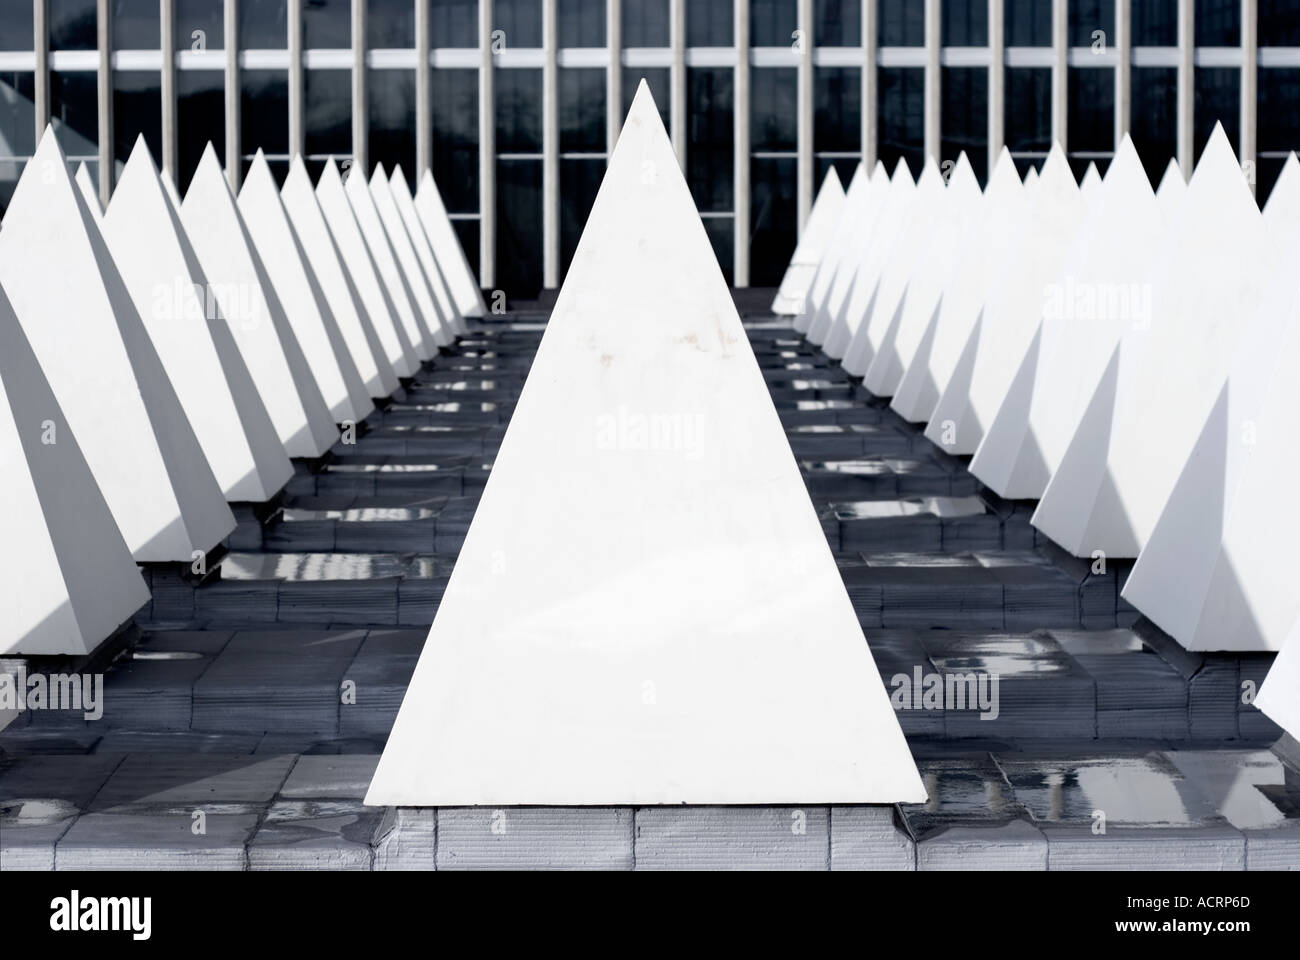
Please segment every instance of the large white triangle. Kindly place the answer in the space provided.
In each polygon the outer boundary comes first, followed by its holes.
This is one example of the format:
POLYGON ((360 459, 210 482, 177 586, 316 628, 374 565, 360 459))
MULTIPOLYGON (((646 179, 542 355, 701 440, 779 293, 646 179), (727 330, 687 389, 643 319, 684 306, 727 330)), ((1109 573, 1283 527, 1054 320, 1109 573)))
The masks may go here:
POLYGON ((902 301, 897 324, 891 327, 866 373, 864 384, 878 396, 892 396, 925 340, 925 336, 938 309, 942 295, 958 268, 963 245, 982 211, 982 190, 963 151, 949 178, 940 215, 924 252, 914 263, 902 301))
POLYGON ((0 280, 129 548, 138 561, 191 561, 194 550, 209 551, 233 530, 235 521, 105 243, 69 173, 52 129, 48 127, 36 152, 23 171, 0 230, 0 280))
POLYGON ((1254 704, 1295 739, 1300 739, 1300 620, 1297 620, 1268 673, 1254 704))
POLYGON ((462 248, 431 172, 426 169, 420 179, 415 198, 416 208, 439 263, 446 272, 450 289, 460 315, 467 317, 484 317, 487 312, 478 283, 462 248))
POLYGON ((181 219, 221 313, 232 332, 286 452, 292 457, 319 457, 337 441, 338 429, 248 232, 210 143, 201 158, 182 205, 181 219))
POLYGON ((467 331, 463 318, 453 299, 448 285, 446 268, 439 263, 416 208, 415 201, 400 166, 396 165, 388 177, 388 186, 413 247, 432 290, 440 314, 446 319, 449 330, 453 336, 463 334, 467 331))
POLYGON ((353 168, 344 182, 344 189, 381 282, 394 309, 395 320, 401 325, 417 359, 421 361, 431 358, 438 350, 432 332, 428 329, 412 298, 412 293, 403 274, 363 173, 353 168))
POLYGON ((4 550, 0 551, 0 579, 5 585, 5 615, 0 620, 0 655, 87 654, 149 601, 149 592, 5 294, 0 289, 0 492, 6 512, 4 550))
POLYGON ((875 803, 924 800, 925 793, 655 105, 643 82, 635 98, 365 802, 380 805, 875 803))
POLYGON ((878 215, 869 226, 861 227, 854 245, 856 251, 850 271, 841 270, 837 280, 844 292, 837 307, 834 288, 824 311, 809 330, 810 342, 822 345, 825 353, 835 359, 842 358, 859 326, 869 312, 877 291, 881 273, 906 225, 918 191, 906 162, 900 159, 878 215))
POLYGON ((1300 220, 1292 220, 1267 292, 1254 319, 1239 318, 1247 328, 1222 389, 1123 590, 1124 598, 1189 650, 1279 650, 1300 611, 1300 597, 1295 588, 1294 536, 1300 535, 1300 516, 1281 506, 1291 499, 1300 453, 1293 426, 1300 402, 1300 280, 1294 269, 1300 261, 1300 220))
POLYGON ((868 240, 892 188, 890 177, 882 163, 878 162, 870 173, 860 163, 846 193, 845 210, 828 245, 828 251, 814 277, 803 310, 793 326, 811 339, 814 329, 818 331, 819 343, 823 341, 832 321, 832 316, 840 307, 851 286, 851 279, 861 248, 868 240))
MULTIPOLYGON (((1031 521, 1042 532, 1079 557, 1101 550, 1109 557, 1136 557, 1152 530, 1222 386, 1238 344, 1260 304, 1275 255, 1266 238, 1263 221, 1226 135, 1217 124, 1188 187, 1188 194, 1154 272, 1151 323, 1127 329, 1120 344, 1113 416, 1103 444, 1080 451, 1074 462, 1103 465, 1104 481, 1094 502, 1084 502, 1071 495, 1078 485, 1062 480, 1066 460, 1049 483, 1031 521), (1087 541, 1069 536, 1086 516, 1087 541)), ((1091 443, 1092 433, 1086 441, 1076 436, 1070 444, 1091 443)))
POLYGON ((281 191, 281 199, 297 239, 328 306, 337 323, 353 362, 371 398, 388 397, 398 389, 398 379, 373 323, 343 261, 320 207, 309 175, 300 155, 295 155, 281 191))
POLYGON ((951 381, 939 398, 925 435, 952 454, 973 454, 1006 396, 1040 321, 1045 301, 1045 292, 1056 279, 1079 229, 1084 209, 1080 192, 1060 145, 1053 147, 1040 175, 1040 183, 1018 237, 998 269, 998 276, 984 304, 979 341, 969 383, 957 384, 951 381))
POLYGON ((1043 319, 1033 351, 1024 350, 1020 366, 1031 378, 1027 402, 1002 402, 971 462, 972 473, 1001 496, 1014 499, 1039 499, 1056 469, 1125 328, 1147 319, 1153 294, 1150 282, 1155 260, 1163 245, 1166 227, 1136 149, 1126 135, 1110 164, 1099 196, 1086 213, 1084 222, 1059 278, 1043 292, 1043 319))
POLYGON ((293 469, 258 393, 250 389, 251 377, 217 305, 206 296, 208 284, 142 137, 140 137, 124 167, 103 222, 104 237, 226 500, 259 502, 269 500, 292 477, 293 469))
POLYGON ((353 211, 337 166, 332 159, 326 163, 316 187, 316 196, 344 266, 379 339, 386 357, 399 378, 409 377, 420 367, 414 348, 397 316, 396 308, 387 292, 353 211))
POLYGON ((911 422, 930 421, 941 394, 946 390, 971 342, 971 336, 994 281, 1013 254, 1022 229, 1028 206, 1025 190, 1009 152, 1004 147, 985 189, 981 215, 975 219, 968 238, 960 244, 963 250, 958 269, 945 289, 927 353, 907 368, 891 401, 891 407, 911 422))
POLYGON ((359 422, 373 411, 372 401, 313 270, 309 266, 282 203, 278 187, 263 154, 259 148, 241 185, 237 204, 257 254, 335 423, 359 422))
POLYGON ((905 216, 892 243, 885 247, 876 290, 866 314, 861 318, 843 355, 843 367, 851 376, 864 377, 898 319, 908 281, 916 264, 929 247, 934 230, 947 200, 945 182, 937 164, 931 159, 925 166, 905 216))
POLYGON ((797 315, 803 306, 812 280, 826 250, 826 246, 844 209, 845 194, 836 170, 830 166, 799 237, 798 242, 772 305, 773 313, 784 315, 797 315))

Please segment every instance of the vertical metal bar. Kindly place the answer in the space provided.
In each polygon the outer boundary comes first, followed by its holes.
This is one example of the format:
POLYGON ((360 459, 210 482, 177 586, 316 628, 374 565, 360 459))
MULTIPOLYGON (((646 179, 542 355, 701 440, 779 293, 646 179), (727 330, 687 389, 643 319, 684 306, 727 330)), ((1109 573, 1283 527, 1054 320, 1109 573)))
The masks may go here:
POLYGON ((989 93, 988 114, 988 151, 987 170, 990 177, 1005 145, 1005 85, 1006 79, 1005 56, 1005 25, 1003 0, 988 0, 988 34, 990 53, 988 84, 989 93))
POLYGON ((99 189, 101 205, 108 206, 114 181, 113 158, 114 134, 113 130, 111 52, 111 5, 109 0, 97 0, 97 50, 98 54, 97 77, 98 150, 99 164, 99 189))
POLYGON ((491 289, 495 284, 496 184, 495 139, 495 113, 494 109, 492 33, 493 11, 493 0, 479 0, 479 37, 480 51, 479 84, 480 100, 479 109, 480 233, 480 283, 485 288, 491 289))
POLYGON ((607 45, 609 61, 607 77, 607 153, 612 154, 621 129, 623 92, 622 87, 621 59, 622 39, 621 14, 622 5, 620 0, 607 0, 607 45))
POLYGON ((287 16, 288 80, 288 152, 291 157, 304 151, 304 125, 303 26, 303 0, 288 0, 287 16))
POLYGON ((816 188, 814 152, 814 93, 813 52, 816 39, 814 32, 813 0, 799 0, 797 28, 798 81, 797 102, 797 228, 800 236, 809 216, 816 188))
POLYGON ((1249 172, 1249 184, 1252 191, 1256 189, 1257 144, 1258 58, 1258 0, 1242 0, 1242 24, 1241 28, 1242 70, 1240 85, 1241 102, 1240 107, 1240 161, 1244 169, 1249 172))
POLYGON ((559 287, 559 133, 558 112, 557 23, 556 0, 542 0, 542 31, 544 60, 542 89, 543 109, 542 177, 543 186, 543 287, 550 289, 559 287))
POLYGON ((416 72, 415 77, 416 92, 415 99, 416 169, 406 173, 413 189, 419 182, 425 171, 431 169, 432 133, 431 98, 431 45, 429 0, 417 0, 415 7, 416 72))
POLYGON ((1195 0, 1179 0, 1178 39, 1177 109, 1177 153, 1179 165, 1185 179, 1190 177, 1194 161, 1194 62, 1195 40, 1195 0))
POLYGON ((941 109, 942 101, 940 59, 941 31, 940 0, 925 0, 924 18, 924 34, 926 62, 924 80, 924 150, 927 157, 939 162, 941 150, 941 109))
POLYGON ((39 144, 50 118, 49 34, 47 0, 33 0, 35 70, 34 75, 34 143, 39 144))
POLYGON ((876 3, 871 0, 866 0, 862 4, 862 37, 864 56, 862 83, 862 131, 861 135, 862 161, 869 174, 877 161, 878 95, 877 59, 877 14, 876 3))
POLYGON ((225 71, 226 177, 232 190, 237 191, 241 180, 241 108, 238 27, 238 0, 225 0, 223 28, 226 58, 225 71))
POLYGON ((736 52, 734 78, 733 141, 733 285, 739 288, 749 286, 751 199, 750 141, 750 0, 735 0, 733 7, 734 25, 733 29, 736 52))
POLYGON ((1068 13, 1067 0, 1052 0, 1052 53, 1051 102, 1053 139, 1063 151, 1068 151, 1068 13))

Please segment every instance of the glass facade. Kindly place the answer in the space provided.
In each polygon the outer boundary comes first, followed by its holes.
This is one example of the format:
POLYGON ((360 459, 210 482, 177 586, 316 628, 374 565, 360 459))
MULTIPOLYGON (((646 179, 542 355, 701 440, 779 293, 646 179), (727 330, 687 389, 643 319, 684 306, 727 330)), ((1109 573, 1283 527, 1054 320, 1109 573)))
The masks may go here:
POLYGON ((1022 172, 1041 164, 1057 135, 1078 176, 1094 161, 1104 171, 1123 116, 1154 182, 1184 142, 1194 163, 1217 122, 1246 156, 1263 203, 1289 150, 1300 148, 1300 0, 1066 0, 1002 0, 1002 58, 988 47, 995 34, 986 0, 684 0, 301 0, 301 23, 288 23, 288 0, 231 0, 237 26, 227 37, 226 0, 8 0, 0 25, 0 210, 36 143, 35 103, 40 99, 72 163, 84 162, 106 191, 140 134, 183 191, 209 141, 236 182, 259 148, 282 178, 292 153, 301 152, 314 175, 328 159, 401 168, 416 181, 421 162, 433 172, 471 263, 486 283, 517 298, 562 281, 598 187, 614 131, 643 78, 650 86, 724 272, 736 283, 777 283, 816 188, 832 166, 847 183, 859 161, 907 164, 916 176, 929 153, 947 170, 964 151, 981 182, 1004 144, 1022 172), (1194 12, 1189 102, 1179 109, 1180 9, 1194 12), (1242 10, 1257 23, 1256 110, 1243 112, 1244 42, 1252 36, 1242 10), (1127 9, 1132 58, 1125 104, 1115 55, 1121 9, 1127 9), (48 74, 37 74, 35 28, 44 22, 48 74), (419 96, 419 55, 429 50, 428 96, 419 96), (161 63, 161 31, 169 29, 177 60, 161 63), (354 83, 359 44, 365 48, 363 83, 354 83), (736 50, 737 22, 748 32, 748 51, 736 50), (107 84, 107 126, 101 131, 101 84, 107 84), (364 4, 363 29, 354 30, 357 3, 364 4), (873 33, 877 50, 870 58, 862 42, 873 33), (800 101, 801 71, 812 97, 800 101), (176 103, 162 102, 172 78, 176 103), (927 9, 941 19, 927 31, 927 9))

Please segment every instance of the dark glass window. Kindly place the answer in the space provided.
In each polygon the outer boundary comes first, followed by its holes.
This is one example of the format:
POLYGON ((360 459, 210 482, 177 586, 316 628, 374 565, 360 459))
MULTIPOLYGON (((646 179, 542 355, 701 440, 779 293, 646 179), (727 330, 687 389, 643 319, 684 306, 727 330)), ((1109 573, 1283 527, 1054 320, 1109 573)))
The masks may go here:
POLYGON ((558 100, 560 151, 566 153, 604 153, 606 148, 606 106, 607 100, 606 73, 605 69, 574 68, 558 70, 558 100))
POLYGON ((1133 46, 1176 46, 1178 42, 1178 0, 1132 0, 1131 9, 1131 36, 1133 46))
POLYGON ((1070 68, 1067 77, 1069 158, 1077 181, 1081 180, 1090 162, 1095 162, 1100 173, 1104 174, 1114 150, 1114 71, 1109 69, 1087 68, 1070 68))
POLYGON ((1017 162, 1017 168, 1023 176, 1030 166, 1040 167, 1051 145, 1051 68, 1017 68, 1005 70, 1006 98, 1004 123, 1006 146, 1017 162))
POLYGON ((892 175, 899 160, 905 159, 914 177, 919 173, 923 161, 924 133, 923 101, 924 97, 924 70, 920 68, 880 68, 878 72, 879 98, 878 139, 878 157, 892 175))
POLYGON ((497 287, 506 293, 507 301, 534 298, 542 286, 542 163, 538 160, 501 159, 497 161, 496 254, 495 258, 497 287))
POLYGON ((814 67, 814 124, 815 186, 819 188, 830 166, 835 165, 842 181, 846 184, 859 160, 861 152, 861 70, 850 67, 814 67), (848 156, 827 156, 841 153, 848 156))
POLYGON ((622 68, 621 88, 622 100, 622 116, 626 116, 636 92, 642 79, 646 80, 659 112, 665 129, 671 131, 670 121, 671 109, 670 82, 670 69, 666 67, 626 67, 622 68))
POLYGON ((751 92, 750 137, 752 150, 756 152, 794 152, 797 148, 797 67, 785 68, 755 68, 750 74, 751 92))
MULTIPOLYGON (((303 44, 305 49, 332 49, 347 48, 351 46, 351 0, 302 0, 302 18, 303 44)), ((378 13, 372 0, 368 23, 373 23, 378 13)))
POLYGON ((604 175, 606 164, 604 158, 565 158, 560 163, 560 200, 561 282, 569 268, 604 175))
MULTIPOLYGON (((138 136, 143 135, 156 165, 161 166, 161 75, 155 71, 114 71, 112 75, 113 93, 113 125, 114 157, 118 164, 124 164, 129 157, 138 136)), ((114 178, 121 171, 119 165, 114 178)))
POLYGON ((1300 150, 1300 68, 1261 68, 1258 74, 1259 97, 1258 112, 1258 148, 1260 152, 1287 152, 1300 150))
POLYGON ((862 74, 860 69, 853 67, 814 67, 814 149, 818 152, 834 152, 861 153, 861 108, 862 74))
POLYGON ((734 73, 731 68, 693 67, 687 69, 688 122, 687 179, 697 206, 702 212, 734 212, 734 73))
POLYGON ((623 47, 668 47, 670 43, 670 23, 669 0, 637 0, 637 2, 624 4, 621 11, 620 25, 622 34, 621 43, 623 47))
POLYGON ((260 147, 266 154, 283 155, 288 154, 288 87, 286 70, 244 70, 240 72, 241 90, 241 154, 251 157, 260 147))
POLYGON ((400 69, 387 70, 370 70, 367 75, 368 131, 368 161, 371 172, 381 163, 387 173, 399 164, 408 176, 415 170, 416 151, 415 138, 415 71, 400 69))
POLYGON ((93 71, 61 72, 55 71, 50 76, 51 119, 60 145, 69 158, 98 158, 97 74, 93 71))
POLYGON ((35 151, 35 133, 33 121, 34 74, 30 72, 0 72, 0 103, 11 105, 9 109, 0 110, 0 143, 9 148, 3 152, 7 156, 30 156, 35 151))
POLYGON ((238 38, 241 49, 286 49, 288 41, 287 6, 285 0, 238 0, 238 38))
POLYGON ((0 101, 25 105, 27 109, 0 111, 0 141, 8 146, 7 155, 0 155, 0 218, 5 213, 25 163, 25 158, 35 152, 35 133, 30 111, 34 96, 34 74, 30 72, 11 73, 0 73, 0 101))
POLYGON ((113 0, 111 11, 111 36, 112 48, 116 50, 123 49, 160 50, 160 7, 157 0, 113 0))
POLYGON ((941 41, 944 46, 988 46, 988 0, 943 0, 941 32, 941 41))
POLYGON ((48 0, 49 48, 53 50, 93 50, 97 48, 97 0, 48 0))
POLYGON ((815 0, 814 9, 814 41, 817 46, 862 46, 862 0, 815 0))
POLYGON ((1240 70, 1236 68, 1198 68, 1194 72, 1194 155, 1198 160, 1203 149, 1213 132, 1216 122, 1221 122, 1235 153, 1239 153, 1240 107, 1240 70))
POLYGON ((686 4, 687 23, 686 36, 687 46, 698 46, 722 47, 734 45, 734 36, 733 5, 731 0, 693 0, 686 4))
POLYGON ((988 70, 984 68, 943 68, 941 83, 942 111, 941 122, 942 130, 941 159, 943 170, 950 170, 949 163, 955 163, 963 151, 981 185, 987 181, 988 133, 988 70))
POLYGON ((1259 0, 1258 13, 1258 38, 1260 46, 1300 46, 1300 0, 1259 0))
POLYGON ((1195 46, 1239 46, 1241 38, 1241 0, 1196 0, 1195 9, 1195 46))
POLYGON ((601 47, 606 44, 606 0, 557 0, 556 18, 558 46, 562 48, 601 47))
POLYGON ((187 189, 207 144, 211 142, 220 161, 225 162, 225 126, 224 75, 222 71, 210 70, 195 71, 185 70, 176 73, 177 107, 177 177, 175 184, 182 195, 187 189))
POLYGON ((476 218, 460 218, 452 217, 452 224, 476 282, 480 275, 480 221, 476 218))
POLYGON ((790 46, 794 41, 794 35, 797 28, 797 0, 751 0, 750 9, 750 44, 755 47, 764 46, 790 46))
MULTIPOLYGON (((372 49, 413 49, 415 45, 415 0, 367 0, 366 29, 367 46, 372 49)), ((341 0, 345 11, 348 7, 346 0, 341 0)), ((341 1, 331 0, 332 3, 341 1)))
POLYGON ((793 157, 756 157, 751 160, 750 237, 750 284, 756 286, 779 286, 797 244, 797 160, 793 157))
POLYGON ((542 44, 541 0, 493 0, 494 32, 501 31, 506 48, 540 48, 542 44))
POLYGON ((1153 187, 1158 186, 1170 159, 1175 157, 1177 152, 1177 69, 1173 67, 1133 67, 1131 75, 1132 93, 1130 135, 1153 187))
POLYGON ((430 14, 431 48, 472 48, 478 46, 478 0, 431 0, 430 14))
MULTIPOLYGON (((440 69, 431 71, 432 144, 432 167, 444 204, 451 213, 473 213, 479 211, 479 142, 478 109, 479 102, 478 71, 470 69, 440 69)), ((473 251, 477 259, 477 245, 473 251)))
POLYGON ((3 16, 0 16, 0 51, 33 51, 35 38, 33 15, 33 3, 19 1, 6 7, 3 16))
POLYGON ((1052 4, 1047 0, 1004 0, 1004 42, 1007 47, 1052 46, 1052 4))
POLYGON ((1068 42, 1071 47, 1091 47, 1094 43, 1094 31, 1100 31, 1105 35, 1101 38, 1107 49, 1113 44, 1115 33, 1115 0, 1070 0, 1069 7, 1068 42))
POLYGON ((1288 153, 1300 149, 1300 68, 1264 68, 1259 71, 1257 190, 1256 195, 1261 205, 1266 202, 1288 153))
POLYGON ((878 46, 924 46, 924 4, 913 0, 877 0, 878 19, 877 36, 878 46))
POLYGON ((542 150, 542 70, 531 69, 496 69, 494 74, 496 149, 501 154, 540 154, 542 150))
POLYGON ((348 70, 313 70, 304 70, 304 138, 305 152, 309 157, 322 158, 330 156, 347 157, 352 155, 352 72, 348 70))

